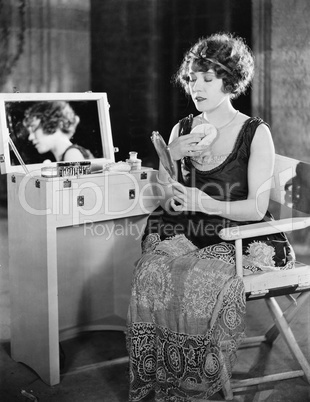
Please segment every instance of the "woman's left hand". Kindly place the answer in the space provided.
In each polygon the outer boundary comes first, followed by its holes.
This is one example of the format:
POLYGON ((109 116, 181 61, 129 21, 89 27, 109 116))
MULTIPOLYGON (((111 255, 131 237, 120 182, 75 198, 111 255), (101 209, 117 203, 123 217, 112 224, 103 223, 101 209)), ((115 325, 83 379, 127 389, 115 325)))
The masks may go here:
POLYGON ((171 201, 171 207, 176 211, 197 211, 206 213, 210 213, 203 207, 203 199, 205 204, 208 199, 212 199, 207 194, 195 187, 186 187, 178 182, 170 180, 171 182, 173 193, 173 197, 171 201))

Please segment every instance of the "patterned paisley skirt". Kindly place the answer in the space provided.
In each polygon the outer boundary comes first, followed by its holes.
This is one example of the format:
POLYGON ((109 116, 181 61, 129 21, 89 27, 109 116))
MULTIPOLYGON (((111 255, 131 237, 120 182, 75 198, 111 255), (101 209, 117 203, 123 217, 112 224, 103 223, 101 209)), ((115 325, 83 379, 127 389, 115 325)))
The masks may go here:
POLYGON ((238 346, 244 336, 245 298, 243 281, 235 275, 234 256, 234 245, 222 243, 199 249, 182 234, 160 242, 158 234, 149 234, 144 242, 142 256, 135 268, 132 286, 132 293, 128 315, 127 347, 129 354, 130 390, 129 401, 140 401, 152 391, 155 391, 155 402, 185 402, 206 399, 222 388, 222 384, 230 377, 238 346))

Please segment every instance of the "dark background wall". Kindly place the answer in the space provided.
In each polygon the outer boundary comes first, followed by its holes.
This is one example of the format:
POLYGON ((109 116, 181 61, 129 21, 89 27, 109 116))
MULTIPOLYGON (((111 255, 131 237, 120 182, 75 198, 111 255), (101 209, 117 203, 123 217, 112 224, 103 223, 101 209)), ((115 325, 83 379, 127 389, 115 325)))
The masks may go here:
MULTIPOLYGON (((251 31, 252 27, 251 12, 251 1, 247 0, 106 0, 91 0, 91 87, 94 92, 107 92, 110 105, 110 113, 114 144, 121 150, 116 156, 116 160, 126 160, 129 151, 136 150, 144 165, 158 167, 158 162, 150 139, 151 131, 158 130, 167 140, 174 124, 182 117, 195 112, 190 99, 186 97, 182 90, 172 83, 172 78, 178 68, 184 53, 199 37, 220 31, 230 31, 245 38, 250 47, 252 42, 251 31)), ((235 106, 246 113, 251 113, 251 97, 249 93, 235 101, 235 106)))
MULTIPOLYGON (((252 1, 248 0, 74 0, 67 2, 60 0, 21 0, 17 2, 0 2, 0 46, 2 57, 0 64, 0 85, 2 93, 16 90, 23 92, 107 92, 110 105, 110 114, 114 145, 121 150, 115 156, 117 160, 126 160, 130 151, 137 151, 145 166, 158 167, 158 159, 150 139, 153 130, 158 130, 167 141, 174 124, 185 115, 196 112, 190 99, 171 82, 178 68, 184 53, 199 37, 220 31, 231 31, 245 38, 248 44, 252 46, 252 1)), ((251 114, 251 92, 235 101, 237 107, 246 113, 251 114)), ((2 174, 0 178, 0 200, 6 201, 6 177, 2 174)))

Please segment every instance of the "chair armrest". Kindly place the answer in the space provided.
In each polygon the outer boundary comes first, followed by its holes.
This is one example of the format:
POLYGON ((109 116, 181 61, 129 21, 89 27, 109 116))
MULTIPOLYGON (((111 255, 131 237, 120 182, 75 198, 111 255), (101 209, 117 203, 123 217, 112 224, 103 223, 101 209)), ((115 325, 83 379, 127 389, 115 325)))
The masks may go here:
POLYGON ((264 222, 257 223, 246 225, 233 227, 222 229, 219 234, 219 237, 224 240, 235 240, 248 238, 277 233, 282 232, 290 232, 294 230, 303 229, 310 226, 310 217, 296 217, 264 222))

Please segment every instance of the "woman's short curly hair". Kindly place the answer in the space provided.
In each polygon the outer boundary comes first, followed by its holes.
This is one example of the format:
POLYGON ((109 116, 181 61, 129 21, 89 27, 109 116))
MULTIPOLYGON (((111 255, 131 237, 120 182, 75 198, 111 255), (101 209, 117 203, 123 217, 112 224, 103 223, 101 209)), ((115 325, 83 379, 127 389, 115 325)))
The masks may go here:
POLYGON ((195 71, 205 72, 211 69, 214 70, 216 77, 223 79, 223 90, 227 93, 231 93, 231 97, 235 98, 246 91, 254 75, 254 58, 252 52, 241 37, 235 36, 229 33, 217 33, 205 38, 200 38, 197 43, 192 46, 186 53, 179 69, 175 76, 175 81, 181 85, 188 94, 189 92, 189 70, 191 67, 195 71))
POLYGON ((76 114, 68 102, 64 101, 43 101, 41 102, 37 102, 32 106, 26 110, 24 118, 23 123, 25 127, 29 127, 35 118, 40 120, 40 125, 45 134, 54 134, 58 128, 64 133, 70 137, 74 134, 80 119, 76 114))

